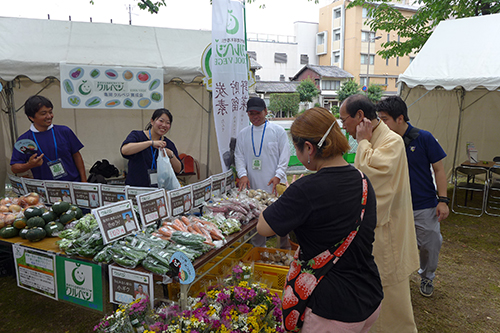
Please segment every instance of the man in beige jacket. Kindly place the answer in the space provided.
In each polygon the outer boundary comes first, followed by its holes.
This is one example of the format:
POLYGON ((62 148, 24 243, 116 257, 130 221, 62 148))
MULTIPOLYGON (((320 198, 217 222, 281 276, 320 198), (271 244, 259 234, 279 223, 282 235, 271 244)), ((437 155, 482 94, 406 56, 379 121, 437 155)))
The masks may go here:
POLYGON ((402 138, 391 130, 377 117, 373 103, 365 95, 353 95, 346 99, 340 107, 340 118, 346 131, 358 141, 358 145, 354 165, 363 172, 370 180, 375 191, 377 202, 377 223, 373 253, 381 276, 384 294, 380 316, 373 326, 370 332, 399 333, 410 333, 417 332, 412 309, 409 281, 409 276, 419 268, 418 253, 412 207, 408 167, 404 144, 402 138))

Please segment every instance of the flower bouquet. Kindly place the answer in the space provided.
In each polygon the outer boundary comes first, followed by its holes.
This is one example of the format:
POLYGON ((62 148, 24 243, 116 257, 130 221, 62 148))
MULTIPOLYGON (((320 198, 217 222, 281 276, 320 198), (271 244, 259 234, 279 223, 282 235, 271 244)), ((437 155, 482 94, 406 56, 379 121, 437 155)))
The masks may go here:
POLYGON ((129 318, 123 308, 119 308, 112 314, 103 318, 94 328, 94 332, 103 333, 113 332, 114 333, 135 333, 135 329, 132 326, 129 318))
POLYGON ((148 325, 149 315, 151 313, 150 306, 150 302, 148 296, 143 298, 139 298, 135 300, 129 304, 125 306, 125 311, 128 316, 133 327, 139 332, 144 331, 144 327, 148 325))
POLYGON ((166 304, 156 310, 156 323, 150 325, 149 329, 155 332, 167 333, 172 332, 202 333, 207 332, 233 333, 238 332, 283 332, 282 323, 281 300, 264 285, 250 280, 245 273, 250 268, 238 263, 237 267, 233 267, 231 276, 226 278, 223 283, 209 287, 206 293, 201 293, 195 298, 188 298, 190 309, 183 311, 174 303, 166 304))

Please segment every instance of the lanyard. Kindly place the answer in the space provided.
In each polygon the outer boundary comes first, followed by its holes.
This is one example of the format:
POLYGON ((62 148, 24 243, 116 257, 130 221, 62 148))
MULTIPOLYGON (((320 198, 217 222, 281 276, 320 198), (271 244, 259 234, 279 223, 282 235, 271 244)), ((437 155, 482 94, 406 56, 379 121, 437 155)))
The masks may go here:
POLYGON ((252 143, 253 152, 255 156, 256 157, 260 157, 262 151, 263 141, 264 136, 267 124, 267 121, 265 121, 265 123, 261 139, 259 154, 257 155, 255 151, 254 138, 253 131, 254 125, 252 125, 251 133, 252 143))
MULTIPOLYGON (((157 150, 158 149, 154 149, 152 144, 151 148, 152 156, 152 161, 151 168, 152 170, 156 170, 156 162, 155 158, 157 150)), ((149 129, 149 132, 150 140, 152 140, 151 131, 151 129, 149 129)))
MULTIPOLYGON (((41 148, 37 141, 35 134, 35 132, 32 132, 33 136, 34 139, 39 151, 40 151, 41 154, 44 154, 44 158, 45 156, 49 162, 53 162, 47 157, 49 156, 45 155, 41 149, 41 148)), ((58 158, 57 147, 57 145, 55 137, 54 130, 55 129, 51 128, 52 133, 54 142, 55 149, 55 153, 56 157, 55 160, 59 159, 58 158)))

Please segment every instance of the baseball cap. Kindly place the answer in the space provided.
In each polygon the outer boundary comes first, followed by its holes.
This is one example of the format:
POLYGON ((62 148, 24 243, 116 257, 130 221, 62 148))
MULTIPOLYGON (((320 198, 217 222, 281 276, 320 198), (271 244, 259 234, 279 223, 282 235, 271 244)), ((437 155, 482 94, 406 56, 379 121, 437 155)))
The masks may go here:
POLYGON ((247 103, 247 112, 250 111, 262 111, 267 108, 266 107, 264 100, 258 97, 253 97, 249 99, 247 103))

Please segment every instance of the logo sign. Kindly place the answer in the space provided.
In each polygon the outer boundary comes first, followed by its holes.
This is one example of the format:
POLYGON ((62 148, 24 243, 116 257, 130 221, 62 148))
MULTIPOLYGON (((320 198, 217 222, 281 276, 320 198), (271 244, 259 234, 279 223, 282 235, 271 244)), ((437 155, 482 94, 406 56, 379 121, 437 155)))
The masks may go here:
POLYGON ((17 282, 19 287, 29 290, 48 297, 57 300, 55 261, 55 254, 37 250, 17 244, 13 244, 13 254, 16 272, 17 282))
POLYGON ((104 206, 92 210, 93 215, 95 216, 102 234, 104 244, 107 244, 111 242, 122 238, 130 234, 133 234, 141 229, 140 228, 131 200, 126 200, 124 201, 104 206))
POLYGON ((193 282, 196 276, 194 268, 191 261, 183 252, 175 252, 170 259, 170 265, 174 271, 177 275, 181 284, 189 284, 193 282))
POLYGON ((111 303, 120 304, 130 304, 133 300, 148 297, 151 303, 151 308, 153 308, 154 292, 153 277, 153 273, 145 273, 120 267, 113 265, 109 265, 109 279, 110 301, 111 303))
POLYGON ((103 311, 103 299, 102 276, 102 271, 101 266, 94 264, 64 257, 62 256, 57 256, 56 261, 58 277, 57 284, 59 299, 67 301, 99 311, 103 311))
MULTIPOLYGON (((244 25, 244 5, 241 1, 221 0, 215 0, 212 4, 212 53, 206 52, 206 57, 210 56, 210 69, 205 71, 212 73, 212 92, 214 116, 220 158, 223 170, 228 170, 231 165, 231 143, 234 142, 240 130, 248 124, 248 119, 246 115, 246 106, 248 98, 248 60, 246 48, 244 25)), ((202 62, 208 63, 206 59, 202 62)))
POLYGON ((164 107, 164 100, 163 69, 157 68, 119 67, 76 65, 60 63, 61 89, 62 108, 91 108, 110 109, 114 108, 125 109, 155 109, 164 107))

